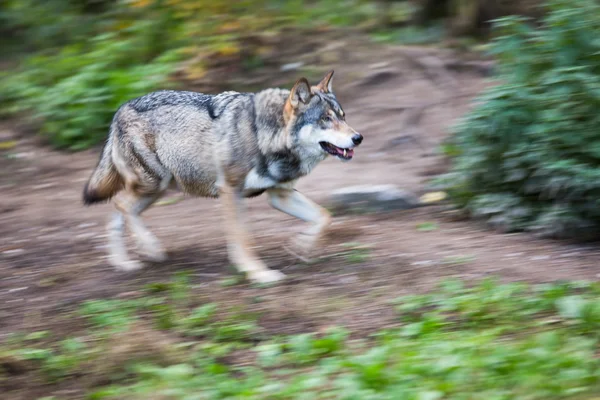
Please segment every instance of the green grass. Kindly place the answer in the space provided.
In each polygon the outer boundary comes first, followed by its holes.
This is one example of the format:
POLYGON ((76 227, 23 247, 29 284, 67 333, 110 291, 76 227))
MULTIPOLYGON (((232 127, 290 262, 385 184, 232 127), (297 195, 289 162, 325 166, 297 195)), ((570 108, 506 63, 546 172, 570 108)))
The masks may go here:
POLYGON ((434 222, 425 222, 418 224, 417 227, 416 227, 418 231, 425 232, 437 230, 439 228, 437 224, 434 222))
POLYGON ((343 255, 348 263, 354 264, 358 264, 363 263, 367 261, 371 258, 370 250, 369 246, 351 242, 343 244, 344 250, 340 255, 343 255))
MULTIPOLYGON (((7 342, 0 351, 0 367, 17 362, 29 362, 30 373, 44 378, 47 388, 78 385, 89 399, 391 399, 424 400, 447 399, 592 399, 600 388, 600 285, 588 283, 560 283, 530 286, 523 284, 499 284, 491 279, 469 288, 459 281, 448 281, 431 293, 401 297, 390 304, 398 314, 397 326, 373 332, 369 337, 360 337, 341 327, 289 336, 272 335, 260 326, 258 316, 243 310, 228 309, 214 303, 192 304, 191 287, 185 275, 177 275, 171 282, 149 285, 144 296, 134 300, 94 300, 82 304, 76 317, 85 322, 85 330, 74 332, 72 336, 60 338, 47 331, 24 333, 7 342)), ((0 376, 9 380, 11 370, 7 367, 0 376)))

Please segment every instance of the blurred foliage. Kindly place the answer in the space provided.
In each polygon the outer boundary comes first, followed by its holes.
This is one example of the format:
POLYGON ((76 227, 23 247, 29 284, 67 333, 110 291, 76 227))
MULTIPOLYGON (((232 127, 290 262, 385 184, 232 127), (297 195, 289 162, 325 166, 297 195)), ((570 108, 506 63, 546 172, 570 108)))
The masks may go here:
POLYGON ((182 274, 170 282, 150 284, 145 294, 135 299, 92 300, 84 302, 68 333, 57 334, 47 330, 20 334, 6 340, 0 350, 0 386, 19 365, 30 386, 43 385, 44 393, 61 393, 61 388, 69 388, 70 398, 105 399, 360 399, 371 400, 394 399, 418 400, 455 399, 487 400, 592 398, 600 383, 600 360, 597 356, 600 333, 600 287, 596 283, 579 282, 538 285, 502 284, 490 279, 470 287, 457 280, 445 281, 436 291, 397 298, 390 306, 397 312, 398 326, 373 331, 369 339, 356 340, 360 333, 333 326, 314 332, 304 332, 293 335, 276 335, 261 326, 257 315, 246 310, 229 309, 211 303, 193 304, 200 297, 192 294, 193 287, 182 274))
POLYGON ((501 1, 495 0, 415 0, 416 12, 415 20, 420 24, 429 24, 433 21, 445 19, 451 35, 471 35, 484 36, 489 34, 491 20, 510 15, 519 15, 537 18, 541 16, 543 11, 541 6, 545 0, 505 0, 501 1))
POLYGON ((14 57, 22 54, 18 67, 7 70, 0 75, 0 101, 3 116, 21 114, 32 118, 43 134, 57 147, 80 149, 101 141, 105 136, 112 116, 119 105, 128 100, 159 88, 177 86, 170 79, 175 71, 181 73, 185 79, 200 79, 209 67, 220 59, 249 68, 260 66, 261 47, 252 47, 254 53, 249 55, 245 41, 251 35, 268 35, 290 25, 302 28, 325 26, 330 24, 355 25, 375 12, 372 2, 356 0, 338 2, 316 1, 308 5, 299 0, 219 1, 190 0, 50 0, 43 2, 32 0, 3 0, 0 4, 0 18, 3 44, 14 57), (182 65, 183 59, 192 61, 182 65))
POLYGON ((208 72, 225 66, 227 71, 251 70, 267 66, 265 61, 272 49, 265 42, 285 28, 291 27, 299 31, 321 32, 337 25, 368 30, 379 40, 415 44, 439 41, 444 33, 443 25, 427 9, 444 7, 444 15, 453 18, 479 18, 488 14, 474 13, 468 10, 486 10, 496 2, 478 0, 434 1, 345 0, 341 1, 321 0, 308 1, 296 0, 238 0, 234 1, 178 0, 0 0, 0 43, 9 62, 0 76, 0 116, 20 115, 58 147, 76 150, 95 144, 105 137, 112 115, 123 102, 159 88, 177 88, 177 82, 197 82, 202 79, 209 80, 208 72), (424 27, 414 26, 410 22, 419 22, 424 27))
POLYGON ((443 16, 480 19, 488 14, 474 13, 468 10, 486 10, 497 2, 482 0, 461 0, 436 2, 431 0, 312 0, 247 0, 225 1, 192 0, 0 0, 0 40, 6 60, 0 73, 0 117, 19 115, 58 147, 76 150, 90 146, 104 139, 113 113, 125 101, 159 88, 176 88, 178 82, 211 81, 209 71, 239 72, 266 67, 273 48, 267 42, 283 30, 290 27, 299 32, 324 32, 336 25, 367 30, 378 40, 415 44, 439 41, 444 33, 444 26, 428 11, 431 7, 444 8, 443 16), (413 21, 425 26, 414 26, 413 21))
POLYGON ((600 226, 600 122, 600 7, 593 0, 552 0, 548 6, 548 13, 539 29, 535 29, 519 16, 497 20, 495 24, 499 34, 493 45, 493 51, 499 62, 500 70, 498 79, 501 83, 485 92, 475 109, 469 113, 445 149, 454 156, 454 171, 443 179, 452 187, 451 193, 456 201, 475 216, 485 218, 493 225, 505 231, 534 230, 547 237, 575 237, 584 239, 597 237, 600 226))

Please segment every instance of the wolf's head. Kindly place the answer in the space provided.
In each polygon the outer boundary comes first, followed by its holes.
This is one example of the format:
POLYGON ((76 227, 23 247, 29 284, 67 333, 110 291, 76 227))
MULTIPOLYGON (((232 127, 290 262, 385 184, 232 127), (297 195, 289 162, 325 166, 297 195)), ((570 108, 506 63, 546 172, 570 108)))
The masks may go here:
POLYGON ((354 148, 362 142, 363 136, 348 125, 345 120, 345 114, 332 89, 332 78, 335 71, 330 71, 317 85, 311 87, 308 81, 304 78, 299 79, 291 90, 284 108, 284 116, 288 129, 296 144, 302 151, 321 156, 332 155, 346 161, 352 159, 354 152, 354 148))

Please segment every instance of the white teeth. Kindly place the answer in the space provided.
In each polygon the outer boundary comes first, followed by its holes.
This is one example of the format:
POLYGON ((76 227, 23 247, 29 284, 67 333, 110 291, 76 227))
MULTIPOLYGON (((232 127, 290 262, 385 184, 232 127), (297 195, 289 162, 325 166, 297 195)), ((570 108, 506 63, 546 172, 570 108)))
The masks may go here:
POLYGON ((347 151, 345 148, 343 153, 344 157, 348 156, 347 155, 347 151))

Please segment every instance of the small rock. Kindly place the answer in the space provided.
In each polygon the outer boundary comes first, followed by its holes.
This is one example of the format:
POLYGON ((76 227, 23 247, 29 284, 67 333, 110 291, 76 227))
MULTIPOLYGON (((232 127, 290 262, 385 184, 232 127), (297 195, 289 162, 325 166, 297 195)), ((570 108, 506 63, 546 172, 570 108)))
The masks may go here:
POLYGON ((418 198, 414 193, 402 190, 393 185, 359 185, 336 190, 332 194, 331 200, 333 208, 337 210, 369 211, 373 212, 412 209, 421 205, 418 198))

